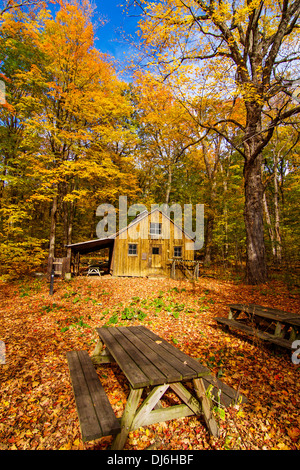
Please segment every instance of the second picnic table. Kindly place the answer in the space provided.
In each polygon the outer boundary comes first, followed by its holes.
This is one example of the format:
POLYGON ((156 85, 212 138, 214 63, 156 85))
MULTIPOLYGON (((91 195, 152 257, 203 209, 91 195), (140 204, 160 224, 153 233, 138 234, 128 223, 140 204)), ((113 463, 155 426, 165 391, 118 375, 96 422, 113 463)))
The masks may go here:
POLYGON ((214 318, 218 323, 243 332, 288 349, 292 348, 293 341, 300 338, 300 315, 273 308, 252 304, 230 304, 228 318, 220 317, 214 318))
POLYGON ((227 405, 237 397, 236 391, 212 376, 210 371, 196 360, 190 357, 142 325, 141 326, 123 327, 97 328, 99 340, 92 357, 94 364, 107 363, 115 360, 130 383, 130 391, 120 425, 121 429, 114 439, 112 449, 116 450, 123 448, 129 432, 142 426, 177 418, 203 414, 208 428, 212 435, 219 436, 219 430, 212 409, 212 403, 206 392, 209 385, 217 390, 224 391, 225 401, 227 405), (165 407, 161 406, 160 400, 169 388, 182 400, 182 404, 165 407), (187 381, 193 381, 195 394, 183 385, 187 381))

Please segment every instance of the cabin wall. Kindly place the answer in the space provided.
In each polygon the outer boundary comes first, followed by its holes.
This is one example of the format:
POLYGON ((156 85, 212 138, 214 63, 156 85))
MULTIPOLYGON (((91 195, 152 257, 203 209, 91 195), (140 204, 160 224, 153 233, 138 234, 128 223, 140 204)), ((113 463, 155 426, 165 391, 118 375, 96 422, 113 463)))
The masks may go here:
POLYGON ((186 237, 180 228, 175 226, 171 221, 160 212, 156 212, 149 215, 126 229, 123 233, 119 234, 115 240, 111 272, 115 276, 170 276, 171 260, 174 256, 174 247, 181 247, 181 258, 190 260, 194 260, 194 250, 187 250, 186 243, 192 243, 190 239, 186 237), (150 235, 150 223, 161 224, 161 234, 154 235, 150 235), (129 245, 136 245, 136 254, 134 249, 129 250, 129 245))

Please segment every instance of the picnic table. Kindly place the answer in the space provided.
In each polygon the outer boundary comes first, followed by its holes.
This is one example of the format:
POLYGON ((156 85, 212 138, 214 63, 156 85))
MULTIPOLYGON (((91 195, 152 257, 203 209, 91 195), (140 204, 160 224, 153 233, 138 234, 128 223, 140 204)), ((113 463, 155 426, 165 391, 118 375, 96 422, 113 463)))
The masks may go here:
POLYGON ((98 274, 101 278, 101 274, 105 272, 102 270, 101 269, 101 265, 89 265, 88 267, 87 276, 91 275, 92 274, 98 274))
POLYGON ((85 353, 83 364, 78 362, 78 356, 85 352, 71 352, 67 353, 70 370, 80 423, 83 440, 89 440, 106 435, 115 434, 111 449, 116 450, 123 449, 129 432, 144 426, 173 419, 195 415, 203 415, 209 431, 215 437, 219 437, 219 428, 213 412, 214 400, 218 400, 219 405, 227 406, 246 399, 233 389, 212 375, 209 369, 200 364, 197 360, 188 356, 177 348, 143 326, 96 328, 99 339, 92 356, 93 365, 89 364, 89 372, 84 378, 78 379, 78 375, 84 374, 87 358, 85 353), (128 380, 130 390, 122 417, 118 422, 112 412, 95 368, 100 364, 105 364, 111 362, 116 362, 128 380), (162 406, 162 399, 169 389, 177 396, 177 403, 170 406, 162 406), (92 425, 89 421, 86 409, 96 416, 92 425), (84 397, 85 403, 80 403, 82 393, 84 397), (97 387, 96 400, 92 395, 97 387), (86 382, 88 391, 80 382, 86 382), (95 407, 95 401, 101 404, 95 407), (71 361, 75 358, 76 365, 71 361), (77 378, 80 384, 76 385, 77 378), (88 379, 91 373, 92 379, 88 379))
POLYGON ((292 344, 296 339, 300 339, 300 315, 273 308, 252 304, 230 304, 228 318, 220 317, 214 319, 220 324, 225 325, 226 328, 231 328, 242 331, 248 334, 282 347, 292 349, 292 344))

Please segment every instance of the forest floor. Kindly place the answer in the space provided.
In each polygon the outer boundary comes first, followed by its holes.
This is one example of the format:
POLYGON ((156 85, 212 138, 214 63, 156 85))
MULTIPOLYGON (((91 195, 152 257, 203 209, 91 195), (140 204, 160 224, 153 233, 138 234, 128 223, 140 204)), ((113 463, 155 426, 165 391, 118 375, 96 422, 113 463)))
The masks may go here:
MULTIPOLYGON (((218 440, 210 436, 202 419, 194 417, 179 419, 142 428, 130 433, 124 450, 160 449, 169 450, 216 450, 220 449, 261 450, 300 450, 300 365, 293 364, 290 351, 278 349, 247 336, 224 331, 212 318, 219 316, 227 316, 229 303, 253 303, 300 313, 300 294, 292 291, 283 283, 275 280, 261 286, 247 286, 239 282, 225 281, 202 277, 196 283, 163 279, 81 277, 68 281, 55 280, 54 295, 49 296, 49 284, 44 280, 31 279, 12 283, 4 282, 0 285, 0 338, 6 345, 5 363, 0 366, 1 395, 0 400, 0 450, 108 449, 112 438, 108 437, 83 444, 66 359, 66 351, 83 348, 92 354, 97 338, 95 327, 106 325, 114 326, 142 324, 206 366, 224 382, 241 392, 248 399, 247 403, 225 409, 225 416, 218 414, 221 436, 218 440)), ((129 388, 125 378, 117 365, 103 365, 96 368, 117 416, 121 417, 129 388)))

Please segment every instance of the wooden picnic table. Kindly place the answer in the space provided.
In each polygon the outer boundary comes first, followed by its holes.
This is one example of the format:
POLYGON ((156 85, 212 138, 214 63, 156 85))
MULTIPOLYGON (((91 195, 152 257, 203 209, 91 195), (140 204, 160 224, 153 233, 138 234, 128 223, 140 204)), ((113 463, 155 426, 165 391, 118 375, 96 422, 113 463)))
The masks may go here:
POLYGON ((105 272, 102 270, 101 269, 101 265, 89 265, 88 268, 87 276, 91 275, 92 274, 98 274, 101 278, 101 274, 105 272))
POLYGON ((101 364, 115 361, 126 376, 130 386, 130 391, 120 425, 121 429, 115 436, 112 446, 113 450, 122 449, 127 438, 129 432, 140 427, 177 418, 185 417, 193 415, 203 415, 211 435, 219 436, 219 429, 212 410, 214 404, 206 391, 210 384, 216 393, 224 391, 226 405, 235 400, 238 394, 234 390, 211 375, 210 371, 196 360, 190 357, 142 325, 130 327, 113 327, 96 329, 99 339, 92 357, 94 364, 101 364), (169 388, 183 403, 166 407, 162 407, 160 400, 169 388), (194 383, 192 389, 186 386, 186 381, 194 383))
POLYGON ((252 304, 230 304, 228 318, 216 317, 215 320, 219 323, 228 327, 239 330, 251 335, 289 349, 291 349, 293 341, 300 338, 300 315, 278 309, 252 304))

